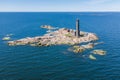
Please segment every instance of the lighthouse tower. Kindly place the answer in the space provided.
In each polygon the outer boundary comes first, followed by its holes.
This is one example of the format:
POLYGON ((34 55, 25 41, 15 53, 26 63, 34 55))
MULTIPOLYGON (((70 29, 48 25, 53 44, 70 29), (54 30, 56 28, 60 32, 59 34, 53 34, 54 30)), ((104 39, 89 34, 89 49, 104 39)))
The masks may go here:
POLYGON ((79 19, 77 19, 76 22, 76 37, 79 38, 80 36, 79 24, 79 19))

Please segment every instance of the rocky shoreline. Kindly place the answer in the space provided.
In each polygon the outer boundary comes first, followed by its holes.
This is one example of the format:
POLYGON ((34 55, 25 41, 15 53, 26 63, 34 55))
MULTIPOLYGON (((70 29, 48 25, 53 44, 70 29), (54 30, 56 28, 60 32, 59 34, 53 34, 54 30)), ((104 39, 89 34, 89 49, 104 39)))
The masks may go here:
POLYGON ((56 45, 67 44, 72 45, 79 44, 84 42, 88 42, 98 40, 98 37, 95 35, 97 34, 91 33, 80 31, 80 36, 79 38, 75 36, 75 30, 63 28, 60 29, 56 30, 56 31, 48 33, 42 36, 32 37, 28 37, 21 39, 12 41, 8 41, 8 45, 12 46, 17 45, 28 45, 28 44, 32 46, 45 46, 56 45))

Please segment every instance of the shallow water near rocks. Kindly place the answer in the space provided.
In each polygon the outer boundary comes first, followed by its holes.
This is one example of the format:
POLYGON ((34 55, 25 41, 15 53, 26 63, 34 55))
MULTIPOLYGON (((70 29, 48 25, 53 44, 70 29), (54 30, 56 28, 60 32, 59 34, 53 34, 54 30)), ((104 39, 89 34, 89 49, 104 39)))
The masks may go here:
MULTIPOLYGON (((120 68, 120 53, 119 55, 120 49, 120 23, 119 25, 120 17, 120 13, 76 13, 71 12, 67 13, 0 13, 0 66, 0 80, 53 80, 77 80, 81 79, 90 80, 102 80, 100 79, 107 80, 116 80, 120 79, 120 72, 119 74, 120 68), (98 42, 100 41, 104 42, 104 44, 96 45, 94 49, 102 49, 108 52, 105 56, 96 56, 97 60, 94 61, 89 59, 88 56, 84 56, 80 54, 75 54, 67 50, 72 46, 66 45, 56 45, 48 47, 32 47, 27 45, 25 46, 13 46, 11 47, 6 44, 6 41, 2 41, 2 39, 5 35, 10 34, 15 34, 11 36, 11 39, 15 40, 26 37, 32 37, 41 35, 45 34, 47 30, 45 29, 40 28, 41 25, 49 25, 61 28, 64 27, 68 28, 75 29, 75 24, 76 18, 80 18, 80 29, 83 31, 96 33, 97 34, 99 38, 98 42)), ((82 53, 84 54, 88 54, 92 50, 88 50, 84 52, 82 53)))

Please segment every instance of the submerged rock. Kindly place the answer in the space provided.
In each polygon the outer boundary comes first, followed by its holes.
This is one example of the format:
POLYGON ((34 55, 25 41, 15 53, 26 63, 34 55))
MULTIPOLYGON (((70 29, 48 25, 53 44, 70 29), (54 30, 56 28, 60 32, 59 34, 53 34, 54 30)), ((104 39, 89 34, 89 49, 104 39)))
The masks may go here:
POLYGON ((3 37, 2 40, 10 40, 12 38, 8 37, 3 37))
POLYGON ((67 49, 68 51, 73 52, 73 47, 71 47, 67 49))
POLYGON ((106 51, 102 50, 93 50, 92 53, 95 54, 102 55, 106 55, 106 51))
POLYGON ((89 56, 90 59, 95 60, 96 60, 96 56, 95 58, 91 53, 89 56))
POLYGON ((5 36, 9 37, 14 35, 13 34, 8 34, 5 36))

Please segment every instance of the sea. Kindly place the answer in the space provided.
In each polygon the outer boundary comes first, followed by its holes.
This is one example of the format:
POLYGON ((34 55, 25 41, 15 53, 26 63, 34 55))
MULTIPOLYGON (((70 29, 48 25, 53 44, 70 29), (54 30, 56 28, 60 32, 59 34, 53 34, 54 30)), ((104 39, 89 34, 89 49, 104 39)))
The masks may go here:
POLYGON ((120 28, 120 13, 118 12, 0 12, 0 80, 120 80, 120 28), (27 45, 21 46, 9 46, 7 45, 7 41, 3 41, 2 38, 6 36, 8 34, 14 34, 11 36, 11 40, 15 40, 27 37, 41 36, 45 34, 47 30, 39 27, 42 25, 49 25, 60 28, 64 28, 75 29, 76 19, 80 19, 80 30, 83 31, 95 33, 99 38, 100 39, 96 42, 103 42, 103 44, 98 45, 93 48, 92 50, 88 50, 82 53, 75 54, 74 52, 68 50, 68 49, 73 46, 69 45, 55 45, 47 47, 44 46, 40 47, 35 47, 27 45), (106 55, 102 56, 95 55, 96 59, 97 60, 92 60, 88 58, 88 56, 94 49, 100 49, 107 51, 106 55), (85 56, 82 55, 87 55, 85 56))

